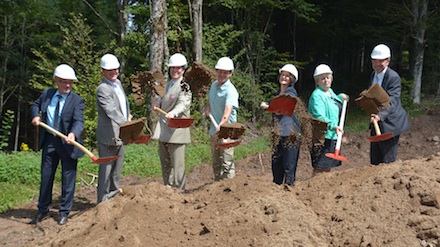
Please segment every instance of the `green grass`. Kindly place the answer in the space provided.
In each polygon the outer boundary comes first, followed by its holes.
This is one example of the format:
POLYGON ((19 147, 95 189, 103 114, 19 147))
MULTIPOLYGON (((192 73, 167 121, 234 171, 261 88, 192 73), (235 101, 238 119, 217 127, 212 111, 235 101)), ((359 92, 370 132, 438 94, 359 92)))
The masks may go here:
POLYGON ((344 125, 344 130, 348 132, 360 132, 368 130, 369 126, 369 115, 364 111, 358 107, 349 107, 347 110, 346 119, 344 125))
MULTIPOLYGON (((27 203, 38 198, 40 177, 41 152, 25 151, 10 154, 0 152, 0 212, 3 212, 14 207, 27 203)), ((152 141, 147 145, 128 145, 126 148, 123 171, 123 176, 134 174, 143 177, 161 177, 161 170, 158 150, 157 141, 152 141)), ((185 160, 186 168, 188 172, 201 163, 211 163, 211 154, 209 140, 207 135, 194 130, 195 139, 187 147, 185 160)), ((260 137, 247 144, 240 145, 236 147, 235 156, 236 160, 245 158, 256 153, 268 151, 270 148, 270 139, 263 136, 260 137)), ((97 175, 99 165, 91 163, 91 158, 86 155, 78 160, 77 188, 91 182, 93 177, 88 174, 97 175)), ((56 176, 54 188, 59 190, 61 178, 61 165, 59 165, 56 176)))

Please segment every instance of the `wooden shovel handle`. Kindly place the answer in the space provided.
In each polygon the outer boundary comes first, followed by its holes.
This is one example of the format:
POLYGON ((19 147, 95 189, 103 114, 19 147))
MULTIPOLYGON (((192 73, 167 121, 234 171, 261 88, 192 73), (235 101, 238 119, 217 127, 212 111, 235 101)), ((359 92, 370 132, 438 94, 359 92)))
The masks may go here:
MULTIPOLYGON (((78 148, 92 158, 96 158, 94 154, 79 143, 74 140, 70 140, 70 143, 78 148)), ((40 122, 39 125, 40 126, 44 127, 45 129, 49 130, 54 133, 58 136, 62 138, 67 139, 67 136, 56 130, 46 124, 42 122, 40 122)))
POLYGON ((165 115, 168 113, 166 112, 160 108, 158 107, 155 108, 157 109, 154 109, 165 115))
POLYGON ((381 135, 381 132, 377 122, 375 118, 373 120, 373 124, 375 129, 376 135, 381 135))
POLYGON ((218 125, 215 119, 211 113, 209 113, 209 117, 211 121, 217 130, 218 126, 218 125))

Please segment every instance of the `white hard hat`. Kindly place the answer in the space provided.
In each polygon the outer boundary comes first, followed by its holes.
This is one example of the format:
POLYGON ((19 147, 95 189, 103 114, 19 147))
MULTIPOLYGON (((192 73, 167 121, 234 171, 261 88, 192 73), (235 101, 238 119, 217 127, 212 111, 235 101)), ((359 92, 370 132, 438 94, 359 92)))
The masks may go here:
POLYGON ((215 69, 223 70, 228 71, 233 71, 234 69, 234 65, 232 60, 228 57, 223 57, 219 59, 215 67, 215 69))
POLYGON ((386 59, 391 57, 391 53, 390 49, 387 45, 383 44, 378 44, 380 45, 375 46, 373 50, 372 51, 371 55, 370 55, 372 59, 380 59, 378 60, 386 59))
POLYGON ((177 67, 182 66, 186 68, 187 66, 187 60, 184 55, 183 55, 179 53, 176 53, 172 55, 169 60, 168 67, 177 67))
POLYGON ((110 70, 117 69, 120 67, 120 64, 117 58, 117 57, 112 54, 105 54, 101 59, 100 65, 102 69, 106 70, 110 70))
POLYGON ((315 68, 313 76, 315 78, 320 75, 325 74, 333 74, 333 72, 329 66, 325 64, 320 64, 315 68))
POLYGON ((77 80, 77 78, 75 72, 73 68, 66 64, 61 64, 55 68, 54 72, 53 77, 57 77, 62 79, 77 80))
POLYGON ((294 76, 295 80, 294 82, 295 84, 298 80, 298 71, 296 67, 292 64, 287 64, 283 66, 279 71, 281 73, 283 71, 289 72, 290 74, 294 76))

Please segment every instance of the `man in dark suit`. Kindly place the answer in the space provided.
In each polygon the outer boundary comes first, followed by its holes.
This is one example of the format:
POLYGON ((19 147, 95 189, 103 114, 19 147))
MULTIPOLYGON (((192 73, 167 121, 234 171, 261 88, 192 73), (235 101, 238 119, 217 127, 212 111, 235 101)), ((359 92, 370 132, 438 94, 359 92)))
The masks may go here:
POLYGON ((73 81, 77 79, 73 68, 66 64, 61 64, 55 69, 53 78, 58 88, 45 89, 38 99, 33 102, 31 109, 32 124, 36 126, 43 122, 55 129, 66 135, 67 139, 61 139, 49 131, 44 129, 40 129, 39 144, 39 148, 43 150, 42 155, 40 192, 38 203, 38 213, 35 219, 30 223, 38 224, 48 215, 52 201, 52 192, 55 173, 59 162, 61 159, 62 171, 62 193, 59 212, 60 216, 59 224, 63 225, 67 223, 68 215, 72 209, 75 188, 77 165, 77 159, 85 154, 73 145, 69 145, 71 140, 75 140, 82 144, 81 134, 84 128, 84 121, 83 117, 84 107, 84 99, 72 91, 73 81))
MULTIPOLYGON (((390 97, 389 107, 382 107, 379 113, 371 115, 371 121, 376 120, 381 128, 382 133, 392 133, 393 137, 387 140, 378 142, 371 142, 370 151, 370 160, 371 164, 376 165, 383 163, 390 163, 396 161, 398 145, 400 134, 409 128, 409 124, 407 114, 402 106, 400 97, 401 93, 401 80, 399 74, 395 71, 388 67, 391 57, 391 52, 389 47, 383 44, 378 44, 372 51, 371 55, 373 72, 371 73, 370 85, 374 82, 378 83, 387 93, 390 97)), ((371 128, 371 134, 372 136, 376 135, 374 128, 371 128)))

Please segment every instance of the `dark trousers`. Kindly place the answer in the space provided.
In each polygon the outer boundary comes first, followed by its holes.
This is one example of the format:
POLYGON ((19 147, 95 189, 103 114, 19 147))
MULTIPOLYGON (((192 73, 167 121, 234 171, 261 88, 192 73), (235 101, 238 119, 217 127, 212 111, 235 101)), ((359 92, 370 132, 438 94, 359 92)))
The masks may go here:
POLYGON ((67 153, 60 138, 47 133, 43 145, 43 148, 41 170, 41 177, 39 201, 38 202, 39 213, 44 214, 49 211, 52 200, 52 196, 53 184, 55 175, 59 161, 61 160, 62 170, 62 191, 61 195, 60 208, 59 212, 61 216, 67 216, 72 208, 75 188, 77 165, 77 160, 71 158, 67 153))
POLYGON ((289 185, 293 185, 295 181, 296 175, 297 164, 299 157, 299 145, 291 143, 289 137, 280 137, 278 143, 274 147, 272 155, 272 164, 273 182, 277 184, 285 183, 289 185))
POLYGON ((327 157, 326 154, 329 153, 335 153, 336 144, 337 140, 335 140, 325 139, 325 141, 323 145, 313 145, 310 151, 311 155, 312 167, 317 170, 329 171, 332 167, 333 168, 341 165, 341 161, 327 157))
POLYGON ((397 135, 390 139, 384 141, 376 142, 371 142, 370 149, 370 163, 374 165, 377 165, 381 163, 390 163, 396 161, 398 148, 398 144, 400 135, 397 135))

